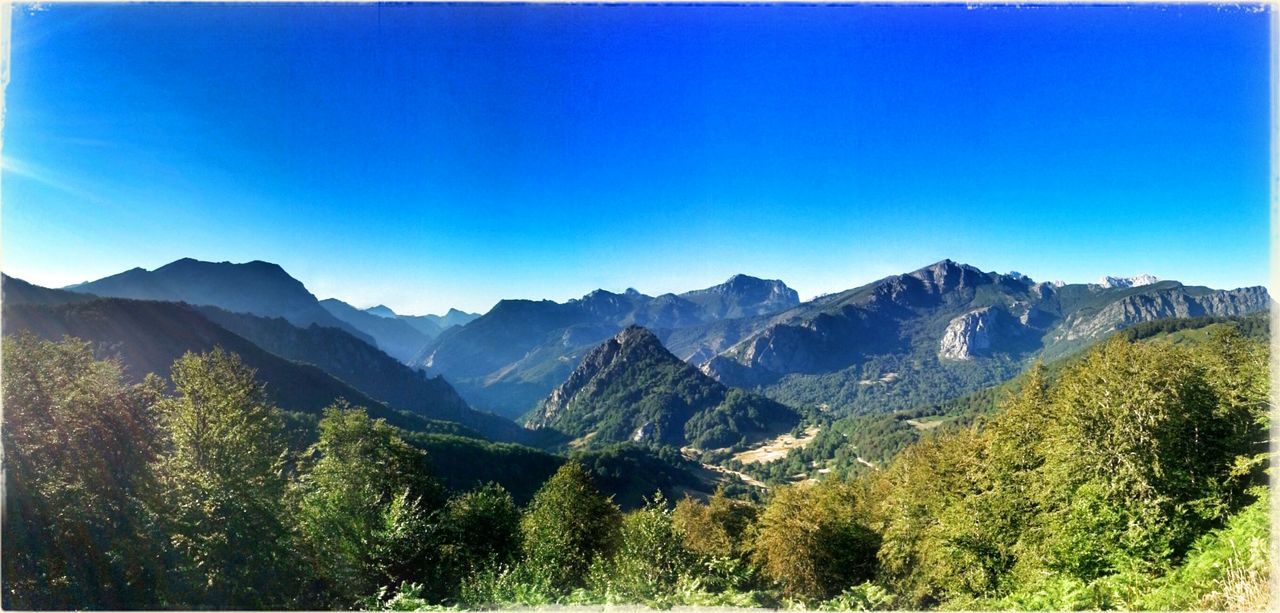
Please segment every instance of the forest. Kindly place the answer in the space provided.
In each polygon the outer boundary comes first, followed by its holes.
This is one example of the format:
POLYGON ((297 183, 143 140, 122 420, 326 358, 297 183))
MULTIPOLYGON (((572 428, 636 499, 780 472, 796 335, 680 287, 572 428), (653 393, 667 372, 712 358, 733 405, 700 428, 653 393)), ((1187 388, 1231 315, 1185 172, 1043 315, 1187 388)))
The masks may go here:
POLYGON ((1269 601, 1269 354, 1266 343, 1223 325, 1194 343, 1145 342, 1137 335, 1114 335, 1048 377, 1039 363, 1002 389, 994 414, 909 444, 878 471, 772 487, 758 503, 726 492, 673 499, 656 492, 638 506, 602 493, 601 471, 585 456, 570 457, 532 492, 513 493, 494 483, 464 490, 443 483, 436 473, 450 453, 450 435, 415 436, 338 401, 301 435, 298 421, 271 404, 254 371, 229 352, 187 353, 166 374, 130 383, 117 361, 96 359, 91 344, 70 338, 55 343, 24 334, 3 338, 4 463, 3 606, 10 609, 472 609, 548 604, 714 605, 847 610, 894 609, 1263 609, 1269 601))

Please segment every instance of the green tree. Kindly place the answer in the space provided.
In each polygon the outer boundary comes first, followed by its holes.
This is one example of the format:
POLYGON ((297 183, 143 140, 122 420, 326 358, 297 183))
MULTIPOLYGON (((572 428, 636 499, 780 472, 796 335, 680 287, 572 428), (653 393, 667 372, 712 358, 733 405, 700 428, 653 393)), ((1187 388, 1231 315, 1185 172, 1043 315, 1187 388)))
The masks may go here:
POLYGON ((437 519, 429 516, 440 506, 440 489, 429 476, 425 453, 406 444, 384 420, 371 420, 362 409, 354 409, 341 402, 326 409, 320 424, 319 440, 309 452, 315 464, 300 478, 297 529, 320 591, 332 600, 321 605, 349 606, 383 586, 398 585, 401 581, 418 580, 434 563, 439 543, 437 519))
POLYGON ((753 553, 766 575, 781 586, 786 594, 811 601, 824 600, 833 597, 852 585, 869 580, 874 576, 879 537, 870 529, 855 486, 846 482, 833 481, 811 486, 787 486, 776 490, 760 517, 753 553))
POLYGON ((57 344, 24 334, 3 339, 3 437, 5 484, 3 535, 3 606, 8 609, 141 608, 163 603, 164 540, 147 505, 154 492, 154 476, 149 467, 159 447, 155 407, 162 391, 160 380, 150 376, 138 385, 126 385, 118 362, 95 360, 89 345, 71 338, 57 344))
POLYGON ((168 447, 158 464, 171 540, 184 557, 180 570, 188 590, 184 599, 189 605, 216 608, 263 608, 282 605, 288 596, 292 565, 286 523, 284 459, 286 454, 280 412, 268 402, 263 388, 236 355, 217 349, 202 355, 188 353, 174 363, 171 379, 178 396, 160 403, 168 447))
POLYGON ((756 516, 756 506, 728 498, 722 488, 718 488, 714 495, 704 504, 690 497, 683 498, 676 506, 673 512, 673 521, 683 540, 684 546, 692 552, 709 557, 731 558, 742 556, 749 549, 748 532, 756 516))
POLYGON ((465 574, 471 574, 484 567, 509 565, 519 556, 521 546, 520 513, 511 495, 499 485, 490 483, 450 499, 446 506, 446 521, 452 532, 452 545, 456 551, 455 558, 465 574))
POLYGON ((565 463, 535 495, 521 523, 526 566, 531 573, 545 581, 551 589, 563 592, 583 586, 588 570, 597 558, 610 556, 617 547, 621 515, 616 505, 598 492, 580 465, 571 461, 565 463))
POLYGON ((659 491, 644 507, 626 514, 622 521, 618 548, 609 559, 593 568, 591 582, 597 591, 619 597, 629 602, 650 602, 664 597, 673 591, 682 573, 688 570, 693 561, 690 554, 683 548, 681 535, 672 523, 672 513, 659 491))

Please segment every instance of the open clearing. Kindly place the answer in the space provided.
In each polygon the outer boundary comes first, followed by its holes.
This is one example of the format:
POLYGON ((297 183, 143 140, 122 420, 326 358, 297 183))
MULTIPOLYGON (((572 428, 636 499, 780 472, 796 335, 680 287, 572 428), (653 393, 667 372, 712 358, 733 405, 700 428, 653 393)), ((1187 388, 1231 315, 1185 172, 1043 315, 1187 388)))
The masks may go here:
POLYGON ((743 464, 766 463, 785 457, 790 450, 804 447, 813 441, 820 428, 816 426, 811 426, 798 438, 790 433, 786 433, 765 442, 758 446, 736 454, 732 457, 743 464))

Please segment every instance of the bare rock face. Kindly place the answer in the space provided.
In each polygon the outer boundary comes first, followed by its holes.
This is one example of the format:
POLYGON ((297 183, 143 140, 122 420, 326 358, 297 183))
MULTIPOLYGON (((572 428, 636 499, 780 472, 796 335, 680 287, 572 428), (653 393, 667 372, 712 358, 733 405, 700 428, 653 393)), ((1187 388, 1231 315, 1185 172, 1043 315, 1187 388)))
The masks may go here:
POLYGON ((938 355, 940 359, 961 360, 971 360, 977 355, 984 354, 991 349, 994 330, 1004 312, 992 307, 986 307, 963 314, 951 320, 946 329, 940 342, 938 355))

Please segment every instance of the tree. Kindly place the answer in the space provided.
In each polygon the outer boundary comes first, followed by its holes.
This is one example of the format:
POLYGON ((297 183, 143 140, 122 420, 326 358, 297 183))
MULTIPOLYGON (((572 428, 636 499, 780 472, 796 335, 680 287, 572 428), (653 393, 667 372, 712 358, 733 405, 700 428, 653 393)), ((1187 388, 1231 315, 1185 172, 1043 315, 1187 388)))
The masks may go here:
POLYGON ((164 493, 164 511, 172 541, 184 557, 180 570, 188 588, 183 600, 192 605, 216 608, 262 608, 280 605, 288 595, 291 562, 283 499, 287 482, 283 473, 285 450, 280 412, 267 401, 264 390, 238 356, 217 349, 204 354, 187 353, 173 364, 172 381, 178 396, 160 402, 168 448, 157 464, 164 493))
POLYGON ((56 344, 25 334, 3 340, 3 431, 5 486, 3 537, 3 607, 8 609, 143 608, 162 601, 164 543, 147 504, 154 492, 154 476, 149 468, 159 447, 155 407, 163 389, 159 380, 150 376, 139 385, 126 385, 118 362, 95 360, 89 344, 71 338, 56 344))
POLYGON ((419 578, 419 574, 433 564, 438 549, 437 518, 429 517, 440 505, 441 490, 429 476, 425 453, 406 444, 385 421, 370 419, 364 411, 340 402, 326 409, 320 424, 319 440, 309 452, 315 464, 300 478, 297 529, 314 576, 318 578, 319 588, 339 605, 347 606, 373 593, 377 588, 419 578))
POLYGON ((512 563, 519 556, 521 546, 520 513, 511 495, 499 485, 490 483, 450 499, 446 506, 446 521, 452 533, 451 543, 456 552, 455 557, 464 574, 470 574, 486 566, 500 566, 512 563))
POLYGON ((786 486, 778 489, 761 514, 753 553, 767 576, 779 584, 788 595, 808 600, 825 600, 858 583, 869 580, 874 576, 879 537, 869 528, 854 486, 840 481, 831 481, 812 486, 786 486))
POLYGON ((664 596, 673 590, 682 573, 692 564, 691 556, 682 546, 680 533, 672 524, 672 514, 659 491, 643 508, 626 514, 622 521, 618 548, 606 562, 593 568, 592 581, 599 591, 619 596, 630 602, 647 602, 664 596))
POLYGON ((704 504, 690 497, 683 498, 676 506, 673 512, 673 522, 681 536, 685 547, 692 552, 709 557, 731 558, 742 556, 748 549, 747 532, 756 516, 756 509, 753 505, 728 498, 722 488, 718 488, 714 495, 704 504))
POLYGON ((575 462, 569 461, 564 464, 535 495, 521 523, 525 561, 530 571, 554 589, 563 592, 582 586, 590 566, 597 558, 609 556, 617 548, 621 516, 619 509, 593 486, 583 468, 575 462))

